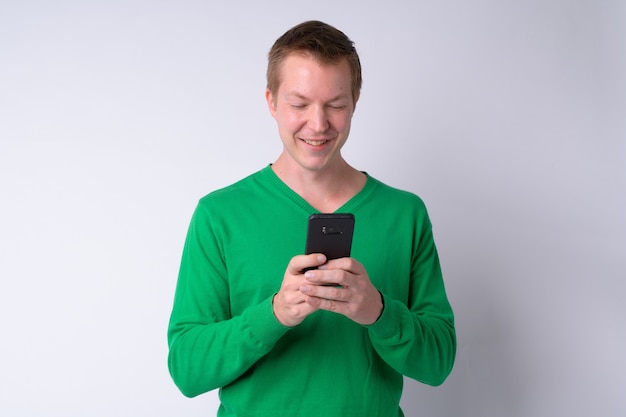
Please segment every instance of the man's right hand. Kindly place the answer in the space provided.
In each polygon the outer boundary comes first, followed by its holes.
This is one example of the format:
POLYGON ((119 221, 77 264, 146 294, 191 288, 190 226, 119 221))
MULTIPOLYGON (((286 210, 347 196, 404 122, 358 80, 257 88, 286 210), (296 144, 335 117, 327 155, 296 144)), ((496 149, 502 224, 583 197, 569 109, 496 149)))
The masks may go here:
POLYGON ((309 315, 318 309, 305 302, 306 297, 300 290, 300 286, 307 282, 304 277, 304 269, 322 266, 326 261, 326 257, 321 254, 311 254, 309 255, 297 255, 291 259, 285 272, 284 278, 279 291, 273 298, 273 310, 275 316, 281 324, 289 327, 293 327, 299 324, 309 315))

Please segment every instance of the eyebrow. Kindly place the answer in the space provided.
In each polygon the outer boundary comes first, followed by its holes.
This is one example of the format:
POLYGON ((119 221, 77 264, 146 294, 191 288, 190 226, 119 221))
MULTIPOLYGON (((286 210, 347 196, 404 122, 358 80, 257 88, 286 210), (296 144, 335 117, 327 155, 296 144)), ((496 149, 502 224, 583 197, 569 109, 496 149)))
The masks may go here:
MULTIPOLYGON (((292 92, 294 93, 286 93, 285 96, 287 98, 296 98, 296 99, 308 101, 310 99, 309 98, 298 93, 292 92)), ((345 93, 341 93, 327 101, 329 103, 339 101, 345 99, 349 99, 350 97, 349 95, 345 93)))

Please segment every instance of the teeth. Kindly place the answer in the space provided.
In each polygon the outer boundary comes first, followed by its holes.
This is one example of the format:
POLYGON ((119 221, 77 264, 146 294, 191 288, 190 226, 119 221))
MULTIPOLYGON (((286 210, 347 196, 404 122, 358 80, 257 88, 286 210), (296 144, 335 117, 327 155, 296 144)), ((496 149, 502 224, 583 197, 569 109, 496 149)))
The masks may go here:
POLYGON ((322 145, 327 141, 325 140, 304 140, 304 142, 312 146, 318 146, 322 145))

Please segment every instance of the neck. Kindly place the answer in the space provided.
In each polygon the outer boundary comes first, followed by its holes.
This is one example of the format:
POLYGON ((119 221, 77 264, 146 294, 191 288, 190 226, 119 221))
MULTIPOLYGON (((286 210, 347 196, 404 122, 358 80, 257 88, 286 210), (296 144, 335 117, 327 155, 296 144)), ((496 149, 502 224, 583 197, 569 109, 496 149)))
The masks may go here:
POLYGON ((321 212, 334 212, 359 192, 364 186, 367 179, 366 175, 352 167, 344 160, 340 158, 331 166, 326 167, 322 170, 308 170, 294 163, 282 154, 272 166, 273 170, 282 181, 311 205, 321 212))

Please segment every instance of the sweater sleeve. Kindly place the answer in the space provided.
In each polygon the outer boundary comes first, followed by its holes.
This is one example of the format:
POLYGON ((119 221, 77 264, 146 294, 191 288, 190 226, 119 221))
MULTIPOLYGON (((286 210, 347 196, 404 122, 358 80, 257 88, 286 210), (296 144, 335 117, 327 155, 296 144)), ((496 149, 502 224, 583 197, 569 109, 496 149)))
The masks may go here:
POLYGON ((277 321, 273 313, 271 297, 249 307, 237 316, 231 317, 229 302, 228 271, 225 264, 218 234, 205 208, 199 205, 192 218, 183 252, 174 302, 168 330, 169 355, 168 360, 169 371, 175 383, 184 395, 192 397, 233 382, 273 348, 275 342, 289 330, 277 321))
POLYGON ((421 382, 431 385, 441 385, 450 373, 454 363, 456 351, 456 338, 453 313, 446 295, 438 256, 432 234, 431 224, 427 216, 421 228, 417 230, 411 268, 410 287, 408 297, 408 304, 383 294, 384 310, 378 320, 367 328, 374 348, 383 359, 398 372, 421 382))

